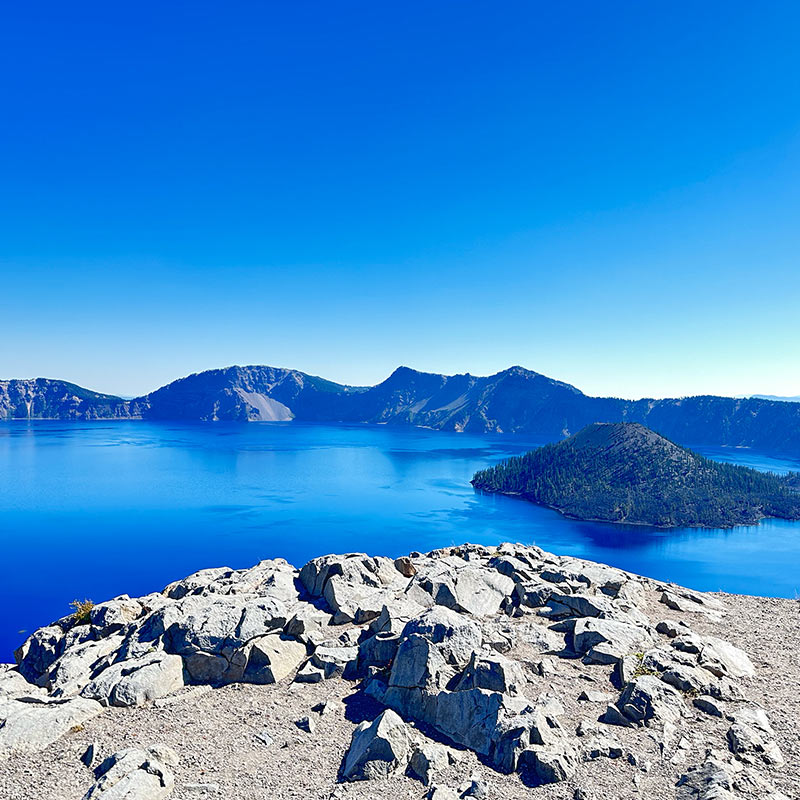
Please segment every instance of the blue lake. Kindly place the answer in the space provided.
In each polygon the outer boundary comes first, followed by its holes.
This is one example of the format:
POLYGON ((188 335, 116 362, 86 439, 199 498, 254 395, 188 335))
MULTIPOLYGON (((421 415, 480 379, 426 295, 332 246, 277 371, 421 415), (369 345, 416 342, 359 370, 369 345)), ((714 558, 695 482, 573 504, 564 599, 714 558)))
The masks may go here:
MULTIPOLYGON (((800 524, 776 521, 728 530, 681 529, 668 531, 572 521, 525 501, 476 493, 468 483, 475 470, 541 443, 516 437, 482 436, 374 426, 334 426, 270 423, 196 425, 136 422, 20 422, 0 423, 0 539, 3 569, 0 584, 0 661, 11 660, 11 652, 31 630, 69 612, 68 602, 76 598, 100 601, 121 593, 144 594, 198 569, 216 565, 248 566, 263 558, 282 556, 297 565, 326 552, 362 551, 392 556, 462 542, 494 543, 509 540, 533 543, 556 553, 577 555, 699 589, 794 597, 800 590, 800 524)), ((710 457, 779 472, 800 468, 800 463, 743 450, 701 448, 710 457)))

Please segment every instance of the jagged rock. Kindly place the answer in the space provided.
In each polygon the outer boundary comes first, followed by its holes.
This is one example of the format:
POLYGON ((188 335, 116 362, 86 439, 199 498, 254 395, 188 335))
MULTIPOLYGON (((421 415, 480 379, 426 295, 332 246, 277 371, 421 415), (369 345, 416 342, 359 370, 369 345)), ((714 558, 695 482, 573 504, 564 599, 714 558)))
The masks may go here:
POLYGON ((89 617, 90 623, 95 630, 96 635, 104 637, 113 632, 122 630, 135 620, 143 613, 144 609, 140 602, 125 594, 113 599, 96 605, 91 609, 89 617))
POLYGON ((320 714, 321 717, 328 717, 333 715, 340 711, 344 710, 344 704, 340 699, 331 697, 313 707, 312 710, 320 714))
POLYGON ((414 576, 417 571, 412 561, 409 557, 404 556, 394 559, 394 567, 405 577, 410 578, 414 576))
POLYGON ((521 772, 531 774, 537 781, 544 784, 565 781, 574 773, 577 762, 577 758, 574 752, 569 746, 563 744, 555 746, 526 748, 519 756, 519 768, 521 772))
POLYGON ((271 634, 257 639, 250 643, 247 664, 243 674, 243 680, 250 683, 261 684, 271 684, 282 680, 295 671, 306 658, 306 648, 304 644, 296 640, 276 634, 271 634))
POLYGON ((383 557, 372 558, 364 554, 327 555, 311 560, 300 570, 299 577, 301 582, 312 597, 323 597, 334 612, 334 624, 356 621, 361 624, 380 615, 384 603, 391 602, 393 596, 385 591, 390 587, 400 588, 408 581, 398 570, 390 559, 383 557))
POLYGON ((280 633, 290 618, 285 603, 271 597, 254 597, 218 596, 211 603, 204 597, 189 596, 182 600, 178 619, 170 625, 165 635, 165 646, 168 651, 184 656, 186 669, 194 681, 202 682, 241 681, 248 657, 243 649, 251 641, 271 632, 280 633))
POLYGON ((83 697, 99 701, 102 705, 125 706, 136 706, 157 698, 163 697, 184 686, 183 662, 179 656, 156 652, 149 656, 120 662, 108 667, 87 684, 81 693, 83 697))
POLYGON ((643 649, 653 641, 646 629, 630 623, 609 619, 582 618, 576 621, 572 639, 573 648, 577 654, 585 654, 589 663, 612 664, 617 662, 625 656, 635 651, 643 649))
POLYGON ((701 695, 693 699, 693 705, 700 710, 709 715, 719 717, 724 716, 724 709, 721 703, 716 699, 707 695, 701 695))
POLYGON ((371 722, 364 721, 355 728, 342 770, 342 777, 347 780, 358 780, 385 777, 394 772, 405 768, 411 756, 411 739, 406 725, 396 713, 388 709, 371 722))
POLYGON ((442 745, 428 742, 414 750, 410 760, 410 771, 419 778, 424 785, 430 785, 433 773, 448 766, 450 762, 448 749, 442 745))
POLYGON ((131 748, 119 751, 103 761, 95 771, 97 780, 84 796, 83 800, 164 800, 172 793, 174 786, 174 777, 170 768, 177 766, 178 758, 174 751, 167 747, 157 746, 146 749, 131 748))
POLYGON ((312 683, 318 683, 326 679, 325 671, 315 666, 309 661, 298 671, 295 677, 295 682, 312 683))
POLYGON ((16 668, 8 666, 11 667, 0 672, 0 704, 4 700, 22 696, 33 697, 43 697, 47 695, 44 689, 27 681, 16 668))
POLYGON ((735 678, 739 678, 753 675, 755 671, 753 664, 745 652, 725 641, 711 636, 707 636, 698 657, 699 665, 718 677, 726 676, 735 678))
POLYGON ((616 607, 609 598, 602 595, 591 595, 583 593, 575 594, 567 594, 559 592, 553 592, 548 600, 547 604, 551 611, 551 616, 592 617, 607 617, 615 615, 616 607))
POLYGON ((488 796, 488 788, 480 773, 470 775, 470 779, 459 786, 460 798, 476 798, 476 800, 485 800, 488 796))
POLYGON ((658 622, 656 626, 656 631, 661 634, 665 635, 670 638, 674 638, 681 634, 687 632, 685 623, 675 621, 670 619, 666 619, 658 622))
POLYGON ((408 622, 403 630, 403 638, 416 634, 437 645, 440 652, 450 664, 463 665, 469 661, 473 653, 481 649, 483 640, 480 628, 475 622, 458 613, 442 607, 433 607, 408 622))
POLYGON ((91 768, 95 760, 97 752, 99 748, 97 742, 91 742, 86 748, 80 757, 80 761, 87 767, 91 768))
POLYGON ((14 653, 19 672, 25 679, 32 683, 37 683, 39 679, 52 665, 64 651, 66 644, 64 630, 56 624, 43 627, 34 632, 14 653))
POLYGON ((684 711, 684 705, 680 694, 673 688, 665 684, 656 677, 648 675, 643 675, 636 678, 625 686, 617 704, 623 715, 633 722, 646 723, 651 720, 675 722, 681 717, 684 711))
POLYGON ((589 743, 585 747, 586 757, 591 760, 603 757, 613 759, 620 758, 623 754, 623 748, 617 737, 609 733, 602 733, 592 737, 589 743))
POLYGON ((442 786, 432 786, 427 795, 428 800, 459 800, 459 794, 451 788, 442 786))
POLYGON ((358 655, 358 664, 359 672, 364 672, 369 666, 384 667, 390 665, 396 654, 401 638, 399 634, 387 633, 378 633, 363 641, 359 646, 358 655))
POLYGON ((369 628, 372 633, 383 633, 399 635, 410 620, 415 618, 431 607, 431 603, 421 604, 406 595, 402 595, 390 604, 384 605, 379 616, 370 622, 369 628))
POLYGON ((489 653, 473 653, 470 661, 453 688, 457 691, 467 689, 480 688, 512 695, 520 694, 527 681, 519 663, 497 654, 489 653))
POLYGON ((730 751, 739 759, 749 763, 754 763, 757 758, 772 766, 781 766, 784 762, 783 755, 772 737, 774 734, 768 724, 765 728, 751 720, 747 721, 736 721, 729 729, 727 733, 727 739, 730 751))
POLYGON ((316 729, 316 723, 313 717, 305 716, 295 721, 295 725, 302 730, 308 733, 313 734, 316 729))
POLYGON ((98 640, 90 640, 66 649, 40 680, 45 684, 54 696, 67 697, 77 695, 90 682, 92 675, 105 665, 101 661, 118 650, 124 638, 117 633, 98 640))
POLYGON ((514 588, 512 595, 513 600, 517 605, 532 608, 541 608, 547 604, 551 596, 556 589, 552 584, 542 580, 535 579, 521 583, 517 583, 514 588))
POLYGON ((294 604, 299 597, 295 583, 296 570, 282 558, 264 560, 249 569, 234 570, 227 567, 204 569, 166 587, 163 594, 176 601, 188 596, 208 597, 212 595, 252 595, 269 596, 286 604, 294 604))
POLYGON ((503 603, 513 592, 515 585, 513 580, 493 570, 453 562, 461 559, 451 560, 449 564, 443 558, 441 563, 420 570, 412 581, 431 597, 436 604, 478 617, 489 616, 497 613, 503 603))
POLYGON ((359 652, 358 647, 318 647, 312 657, 312 664, 323 672, 325 679, 341 676, 347 678, 355 677, 358 662, 359 652))
POLYGON ((731 792, 732 786, 731 776, 721 762, 709 758, 702 765, 691 768, 680 778, 677 785, 676 800, 735 800, 733 793, 731 792))
POLYGON ((662 593, 659 600, 671 609, 687 613, 701 613, 718 618, 723 610, 722 604, 710 595, 699 592, 672 584, 662 587, 662 593))
POLYGON ((541 654, 554 653, 563 650, 564 646, 564 638, 555 632, 542 625, 531 622, 521 624, 517 635, 520 641, 531 647, 537 652, 541 654))
POLYGON ((102 712, 103 707, 95 701, 82 698, 74 698, 62 701, 28 701, 28 699, 6 698, 0 700, 0 757, 6 757, 12 753, 32 753, 40 751, 74 728, 82 725, 102 712))
POLYGON ((332 621, 331 615, 308 604, 303 604, 296 609, 293 615, 286 624, 284 628, 284 633, 305 643, 317 644, 317 639, 321 640, 324 635, 324 630, 332 621))

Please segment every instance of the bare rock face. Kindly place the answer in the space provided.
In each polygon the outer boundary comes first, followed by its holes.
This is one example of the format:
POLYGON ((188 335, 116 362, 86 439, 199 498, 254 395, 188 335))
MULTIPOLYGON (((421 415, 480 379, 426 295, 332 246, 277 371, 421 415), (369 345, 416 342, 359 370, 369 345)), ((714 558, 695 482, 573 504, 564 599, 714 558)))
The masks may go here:
MULTIPOLYGON (((723 640, 695 632, 693 622, 722 616, 724 609, 716 599, 678 586, 661 584, 605 565, 549 554, 537 548, 508 544, 497 547, 466 545, 392 559, 355 554, 322 556, 298 570, 280 559, 264 561, 247 570, 206 569, 168 585, 163 592, 140 598, 119 597, 94 607, 87 622, 67 617, 35 632, 16 653, 17 667, 0 669, 0 754, 37 751, 100 713, 104 707, 170 703, 185 684, 201 684, 347 681, 384 707, 382 713, 356 727, 340 773, 346 781, 392 776, 407 770, 440 796, 465 795, 435 782, 452 764, 453 750, 422 738, 408 723, 444 742, 474 751, 488 769, 517 774, 529 785, 583 780, 584 772, 611 759, 645 773, 634 742, 658 743, 662 758, 685 774, 676 791, 681 800, 756 796, 784 760, 765 712, 746 698, 745 687, 755 668, 746 653, 723 640), (671 619, 649 618, 658 600, 672 608, 671 619), (709 741, 697 742, 693 732, 698 725, 708 732, 709 741)), ((86 798, 163 798, 172 790, 171 757, 150 749, 119 752, 104 764, 86 798)), ((302 731, 313 737, 318 717, 308 715, 302 731)))

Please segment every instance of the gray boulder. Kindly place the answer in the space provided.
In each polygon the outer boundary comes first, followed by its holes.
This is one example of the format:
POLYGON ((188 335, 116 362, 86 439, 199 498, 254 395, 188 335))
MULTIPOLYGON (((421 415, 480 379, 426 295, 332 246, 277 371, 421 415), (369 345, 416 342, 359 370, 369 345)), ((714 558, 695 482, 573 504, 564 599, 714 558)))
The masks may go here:
POLYGON ((20 674, 31 683, 37 683, 41 677, 63 653, 66 645, 64 629, 55 624, 43 627, 34 632, 14 653, 20 674))
POLYGON ((437 645, 440 652, 449 663, 462 666, 468 662, 473 653, 481 649, 483 640, 480 628, 476 623, 463 615, 443 607, 438 606, 429 609, 407 623, 403 630, 403 636, 408 637, 414 634, 418 635, 437 645))
POLYGON ((410 771, 419 778, 424 785, 430 785, 435 772, 445 768, 450 764, 449 750, 445 746, 431 742, 427 742, 421 746, 414 749, 410 761, 410 771))
POLYGON ((689 769, 678 781, 676 792, 676 800, 735 800, 735 796, 732 791, 733 785, 732 777, 723 763, 713 758, 708 758, 703 764, 689 769))
POLYGON ((85 794, 83 800, 165 800, 174 790, 174 778, 171 768, 177 766, 178 758, 176 753, 168 747, 156 746, 147 749, 131 748, 119 751, 103 761, 95 770, 96 782, 85 794))
POLYGON ((96 636, 105 637, 111 633, 125 628, 141 616, 144 611, 142 604, 125 594, 113 599, 96 605, 91 609, 89 619, 96 636))
POLYGON ((572 637, 572 645, 575 652, 586 656, 588 663, 609 664, 616 663, 628 654, 644 649, 651 644, 652 639, 646 629, 630 623, 609 619, 582 618, 576 621, 572 637))
POLYGON ((63 701, 33 701, 29 698, 20 699, 7 697, 0 700, 0 758, 8 756, 13 753, 34 753, 42 750, 77 726, 83 725, 103 711, 103 707, 92 699, 74 698, 63 701))
POLYGON ((648 723, 654 721, 675 723, 682 717, 685 708, 682 697, 679 692, 654 676, 648 675, 643 675, 636 678, 625 686, 621 694, 617 705, 626 718, 637 723, 648 723))
POLYGON ((521 773, 526 774, 534 778, 537 783, 546 784, 560 782, 567 780, 574 774, 578 761, 575 751, 565 743, 544 747, 531 747, 524 750, 519 756, 519 769, 521 773))
POLYGON ((258 684, 270 684, 279 682, 295 671, 306 659, 306 646, 297 640, 277 634, 272 634, 255 639, 249 644, 247 664, 243 674, 243 681, 258 684))
POLYGON ((527 681, 520 663, 497 654, 489 652, 477 653, 473 652, 470 662, 458 679, 456 684, 453 688, 457 691, 467 689, 479 688, 511 695, 520 695, 527 681))
POLYGON ((387 709, 371 722, 365 721, 356 726, 342 769, 342 777, 346 780, 361 780, 385 777, 399 770, 404 770, 411 756, 411 739, 407 726, 394 711, 387 709))
POLYGON ((158 651, 148 656, 119 662, 108 667, 87 684, 81 693, 83 697, 98 701, 105 706, 138 706, 148 701, 163 697, 184 686, 183 660, 178 656, 158 651))

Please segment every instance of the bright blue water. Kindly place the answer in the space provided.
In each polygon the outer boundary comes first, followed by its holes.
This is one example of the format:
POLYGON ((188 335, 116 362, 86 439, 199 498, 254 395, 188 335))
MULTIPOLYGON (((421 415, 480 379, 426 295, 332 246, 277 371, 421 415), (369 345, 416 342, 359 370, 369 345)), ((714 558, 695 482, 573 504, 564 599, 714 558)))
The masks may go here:
MULTIPOLYGON (((0 660, 7 660, 26 632, 69 612, 68 602, 75 598, 105 599, 124 592, 133 595, 147 593, 200 568, 224 564, 241 568, 264 558, 282 556, 297 565, 326 552, 358 551, 394 555, 467 541, 489 543, 507 540, 535 543, 553 552, 574 554, 701 589, 793 597, 800 589, 800 526, 778 520, 731 530, 657 530, 571 521, 525 501, 475 493, 468 482, 475 470, 539 444, 522 438, 470 435, 376 426, 323 426, 295 424, 157 424, 141 422, 67 423, 41 421, 0 423, 0 541, 3 555, 0 585, 0 660)), ((711 457, 783 472, 800 464, 739 450, 702 450, 711 457)))

